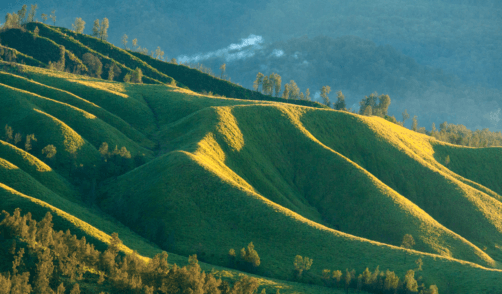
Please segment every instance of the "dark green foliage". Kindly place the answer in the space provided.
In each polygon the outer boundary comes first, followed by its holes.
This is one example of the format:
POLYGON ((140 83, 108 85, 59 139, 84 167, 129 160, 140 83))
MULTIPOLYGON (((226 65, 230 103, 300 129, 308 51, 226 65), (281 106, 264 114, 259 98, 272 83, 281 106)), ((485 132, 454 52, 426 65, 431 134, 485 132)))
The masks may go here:
POLYGON ((414 277, 414 270, 408 270, 402 282, 400 279, 394 272, 387 269, 385 272, 379 270, 378 265, 372 273, 367 267, 356 279, 356 274, 355 270, 349 271, 347 268, 344 273, 338 270, 333 272, 332 275, 330 270, 326 269, 322 270, 322 281, 326 287, 344 288, 348 294, 350 288, 357 289, 357 292, 364 291, 371 293, 398 294, 406 294, 421 292, 419 293, 426 294, 433 293, 437 294, 437 286, 433 285, 426 289, 425 285, 418 286, 418 284, 414 277))
POLYGON ((48 212, 44 219, 37 223, 29 213, 22 216, 19 208, 11 215, 4 210, 0 216, 0 255, 4 261, 0 265, 0 293, 28 293, 33 290, 37 293, 64 293, 68 288, 72 294, 85 293, 92 291, 115 293, 160 293, 255 294, 258 288, 257 279, 244 276, 231 287, 228 282, 217 279, 211 274, 202 272, 195 255, 189 257, 189 266, 180 268, 175 264, 170 266, 167 261, 168 256, 166 252, 159 253, 147 264, 134 252, 128 256, 119 251, 122 243, 116 233, 111 234, 111 243, 104 252, 97 251, 93 245, 87 243, 85 238, 79 239, 68 230, 66 233, 53 231, 52 215, 48 212))
MULTIPOLYGON (((388 109, 391 103, 391 98, 387 95, 380 95, 379 97, 377 93, 373 93, 369 95, 371 96, 367 96, 359 102, 360 107, 359 114, 366 115, 374 115, 382 117, 386 117, 387 115, 388 109)), ((404 118, 404 113, 403 116, 404 118)))
POLYGON ((5 141, 10 142, 13 140, 13 131, 12 127, 11 127, 7 125, 5 127, 5 134, 4 139, 5 141))
POLYGON ((298 278, 301 278, 304 271, 306 271, 310 270, 311 266, 312 266, 313 260, 307 257, 303 257, 297 254, 294 260, 294 265, 296 273, 298 278))
POLYGON ((140 68, 137 67, 133 72, 131 78, 131 82, 136 83, 142 83, 142 80, 143 74, 140 68))
POLYGON ((94 77, 101 78, 102 68, 102 64, 98 57, 90 53, 85 53, 82 58, 82 62, 86 65, 89 71, 89 74, 94 77))
POLYGON ((129 83, 131 80, 131 75, 132 74, 128 73, 124 76, 123 80, 125 83, 129 83))
POLYGON ((37 141, 37 140, 34 135, 35 134, 30 134, 26 136, 25 146, 25 150, 28 152, 33 149, 32 141, 37 141))
POLYGON ((108 68, 108 80, 113 81, 113 80, 116 75, 120 76, 121 72, 121 70, 119 66, 114 62, 110 64, 105 65, 107 66, 105 67, 108 68))
POLYGON ((341 91, 338 91, 337 94, 337 102, 334 103, 334 109, 339 110, 346 110, 346 108, 345 97, 341 91))
POLYGON ((385 116, 384 118, 389 121, 393 123, 398 124, 398 123, 397 119, 393 116, 391 116, 385 115, 385 116))
POLYGON ((256 250, 254 250, 254 246, 252 242, 250 242, 247 247, 248 248, 242 248, 241 251, 241 258, 245 261, 250 264, 254 267, 258 267, 261 263, 260 259, 256 250))
POLYGON ((440 131, 427 132, 427 134, 432 136, 439 140, 450 143, 460 145, 474 147, 483 147, 502 146, 502 132, 491 132, 487 129, 472 131, 468 129, 462 124, 456 125, 444 122, 440 124, 440 131))

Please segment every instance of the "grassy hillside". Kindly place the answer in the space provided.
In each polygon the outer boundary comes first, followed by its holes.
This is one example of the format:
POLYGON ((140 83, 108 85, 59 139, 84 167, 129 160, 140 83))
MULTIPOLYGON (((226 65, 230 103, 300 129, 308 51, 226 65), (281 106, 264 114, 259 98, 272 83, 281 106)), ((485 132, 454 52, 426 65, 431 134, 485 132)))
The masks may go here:
POLYGON ((496 293, 502 290, 496 281, 502 277, 502 201, 499 166, 502 162, 502 147, 470 148, 447 144, 376 117, 365 117, 351 113, 270 101, 249 100, 202 95, 173 85, 121 83, 23 65, 22 75, 0 72, 0 123, 23 135, 21 143, 3 135, 0 142, 0 208, 12 211, 18 206, 38 217, 50 211, 57 215, 57 228, 68 228, 102 246, 109 242, 109 233, 118 232, 127 247, 149 258, 164 249, 180 264, 186 263, 186 256, 196 253, 205 266, 235 282, 239 272, 224 267, 232 267, 228 254, 231 248, 238 251, 252 241, 262 262, 254 272, 271 288, 282 288, 281 293, 323 293, 337 290, 305 284, 320 283, 323 269, 338 270, 355 269, 358 275, 367 267, 393 270, 401 279, 409 269, 416 269, 416 260, 421 258, 424 270, 415 272, 426 285, 436 284, 442 293, 496 293), (312 258, 314 262, 302 284, 287 282, 295 279, 293 262, 296 255, 312 258), (399 247, 405 234, 411 234, 417 243, 412 249, 399 247), (51 143, 58 150, 54 158, 47 158, 40 150, 51 143), (31 150, 25 147, 25 137, 28 133, 36 136, 31 150), (114 146, 127 148, 129 157, 112 153, 114 146), (100 146, 106 141, 111 149, 104 153, 100 146), (447 154, 452 161, 448 164, 443 161, 447 154))

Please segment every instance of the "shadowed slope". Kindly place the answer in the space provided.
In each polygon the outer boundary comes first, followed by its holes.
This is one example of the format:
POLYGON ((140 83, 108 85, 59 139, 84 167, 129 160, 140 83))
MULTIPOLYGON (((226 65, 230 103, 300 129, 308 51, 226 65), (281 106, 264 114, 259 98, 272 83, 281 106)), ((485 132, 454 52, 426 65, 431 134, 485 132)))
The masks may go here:
MULTIPOLYGON (((393 189, 416 204, 443 225, 469 240, 478 246, 487 246, 489 254, 498 259, 502 258, 500 246, 502 237, 502 204, 499 200, 501 196, 452 172, 436 161, 432 141, 438 146, 447 146, 448 144, 440 143, 431 137, 411 131, 376 117, 368 118, 345 113, 325 112, 327 113, 307 111, 301 119, 314 136, 327 145, 357 162, 365 169, 393 189)), ((495 160, 489 163, 485 161, 487 170, 496 169, 498 157, 502 156, 502 147, 493 150, 495 160)), ((477 166, 470 166, 467 160, 463 169, 474 171, 477 166)), ((497 179, 496 174, 484 175, 489 178, 497 179)), ((472 149, 463 147, 453 147, 457 149, 472 149)))
MULTIPOLYGON (((164 246, 171 246, 171 250, 184 254, 197 250, 199 243, 215 256, 203 256, 209 262, 222 264, 229 248, 242 246, 251 239, 263 260, 261 267, 264 273, 285 278, 289 276, 290 263, 296 254, 313 257, 320 269, 337 266, 341 268, 350 267, 349 263, 363 265, 378 265, 404 271, 407 266, 399 262, 400 249, 341 233, 327 228, 334 219, 342 223, 347 232, 378 240, 385 239, 397 245, 404 234, 411 233, 418 241, 417 249, 472 261, 486 265, 495 266, 495 261, 467 240, 444 227, 416 205, 390 188, 352 161, 318 141, 302 126, 300 119, 304 113, 315 110, 301 107, 252 105, 246 106, 206 108, 164 128, 159 134, 160 141, 169 141, 170 147, 167 154, 121 177, 103 190, 102 206, 138 232, 164 246), (175 230, 176 246, 167 243, 166 230, 175 230), (327 254, 321 248, 328 248, 342 254, 327 254), (358 239, 363 245, 347 244, 358 239), (359 250, 367 252, 360 255, 354 253, 359 250)), ((443 284, 427 272, 422 275, 431 283, 443 284)), ((335 117, 338 112, 317 110, 335 117)), ((444 268, 439 262, 433 266, 444 268)))

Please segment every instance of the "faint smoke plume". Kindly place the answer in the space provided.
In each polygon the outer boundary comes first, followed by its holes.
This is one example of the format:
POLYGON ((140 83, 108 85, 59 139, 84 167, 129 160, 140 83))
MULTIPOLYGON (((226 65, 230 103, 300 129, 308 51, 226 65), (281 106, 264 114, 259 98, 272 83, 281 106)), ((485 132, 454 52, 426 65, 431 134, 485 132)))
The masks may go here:
POLYGON ((485 117, 489 119, 493 124, 494 125, 496 126, 501 119, 500 118, 500 114, 501 110, 499 107, 497 111, 489 112, 485 117))
POLYGON ((254 56, 256 50, 262 49, 262 45, 264 41, 262 37, 255 35, 251 34, 246 38, 241 40, 240 44, 230 44, 228 47, 214 51, 202 54, 198 54, 190 56, 183 55, 176 58, 182 63, 197 63, 211 58, 218 57, 223 57, 228 62, 236 60, 243 59, 254 56))

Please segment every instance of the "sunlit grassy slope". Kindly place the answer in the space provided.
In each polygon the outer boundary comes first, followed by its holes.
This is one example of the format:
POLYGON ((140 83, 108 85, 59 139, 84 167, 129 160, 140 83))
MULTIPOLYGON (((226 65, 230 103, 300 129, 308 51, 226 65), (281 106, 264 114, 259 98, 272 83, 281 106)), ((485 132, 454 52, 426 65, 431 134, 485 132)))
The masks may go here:
MULTIPOLYGON (((500 269, 502 238, 501 170, 502 148, 468 148, 443 143, 376 117, 364 117, 350 113, 271 102, 220 98, 202 95, 173 86, 123 84, 25 66, 27 78, 0 72, 0 126, 11 125, 15 133, 36 134, 38 147, 28 153, 9 143, 0 140, 0 208, 11 210, 17 207, 43 215, 47 210, 56 213, 60 227, 66 226, 98 242, 106 243, 111 232, 118 231, 126 246, 149 257, 160 250, 153 242, 172 253, 177 263, 183 264, 183 256, 196 253, 223 275, 232 275, 220 266, 227 266, 227 255, 230 248, 238 250, 252 241, 262 260, 257 274, 282 279, 291 279, 295 254, 314 259, 311 271, 320 274, 323 269, 342 270, 355 268, 359 274, 365 267, 395 270, 402 278, 407 270, 416 268, 415 259, 422 258, 424 265, 420 274, 426 284, 435 284, 454 293, 485 293, 490 290, 502 292, 502 285, 495 284, 502 276, 500 269), (91 165, 101 160, 97 149, 102 142, 125 147, 134 154, 146 154, 147 163, 117 178, 102 183, 96 204, 124 224, 82 203, 78 189, 66 180, 68 168, 65 164, 75 151, 78 164, 91 165), (39 149, 48 144, 54 144, 58 151, 55 161, 45 163, 39 149), (412 250, 399 248, 404 234, 411 234, 417 243, 412 250), (451 164, 444 166, 445 156, 450 155, 451 164)), ((290 288, 283 293, 323 293, 323 288, 263 279, 261 283, 290 288)))

